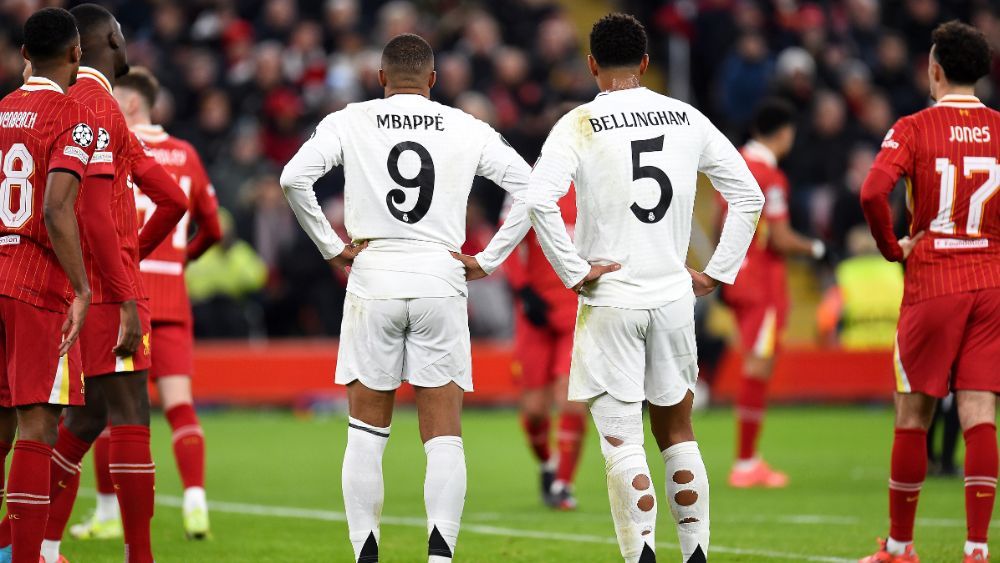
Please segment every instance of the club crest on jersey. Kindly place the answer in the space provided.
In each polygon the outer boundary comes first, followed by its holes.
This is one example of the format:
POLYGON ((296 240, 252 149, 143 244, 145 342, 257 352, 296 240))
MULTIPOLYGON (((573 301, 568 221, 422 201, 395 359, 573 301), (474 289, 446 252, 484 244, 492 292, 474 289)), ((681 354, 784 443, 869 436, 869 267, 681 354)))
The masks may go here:
POLYGON ((108 132, 103 128, 99 126, 98 132, 98 136, 96 148, 97 151, 102 151, 108 147, 110 143, 110 136, 108 132))
POLYGON ((899 143, 892 139, 894 132, 894 128, 891 128, 887 133, 881 145, 883 149, 884 148, 899 149, 899 143))
POLYGON ((72 138, 75 143, 85 148, 90 146, 94 139, 93 129, 85 123, 79 123, 74 128, 72 132, 72 138))

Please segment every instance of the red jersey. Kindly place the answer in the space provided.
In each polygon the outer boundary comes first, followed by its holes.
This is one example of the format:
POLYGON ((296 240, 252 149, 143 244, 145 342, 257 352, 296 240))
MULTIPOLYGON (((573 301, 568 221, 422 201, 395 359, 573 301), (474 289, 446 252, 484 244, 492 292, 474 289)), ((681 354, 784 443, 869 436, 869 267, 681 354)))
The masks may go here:
MULTIPOLYGON (((521 244, 504 264, 504 270, 512 287, 518 289, 528 286, 546 301, 557 315, 564 311, 570 311, 563 316, 569 315, 571 322, 575 322, 578 297, 572 290, 566 288, 555 272, 546 258, 538 241, 534 229, 530 229, 521 244)), ((577 215, 575 189, 571 186, 569 192, 558 202, 563 220, 572 237, 577 215)))
MULTIPOLYGON (((734 284, 723 289, 726 301, 744 303, 753 302, 779 303, 787 298, 787 282, 784 256, 773 249, 770 244, 769 224, 788 220, 789 183, 785 175, 778 166, 776 157, 766 146, 750 140, 741 151, 749 169, 765 195, 765 203, 756 232, 734 284)), ((726 205, 720 196, 721 205, 726 205)))
POLYGON ((37 307, 59 312, 65 311, 68 303, 69 282, 51 247, 43 216, 43 207, 48 173, 59 170, 83 177, 96 143, 96 119, 91 111, 65 94, 56 83, 41 77, 33 77, 23 86, 0 100, 0 221, 0 294, 16 299, 37 307))
MULTIPOLYGON (((217 223, 217 202, 214 191, 203 165, 194 148, 187 142, 169 135, 159 126, 146 125, 133 127, 133 132, 143 141, 158 163, 172 175, 188 198, 189 210, 166 239, 146 258, 139 263, 143 280, 151 301, 151 313, 153 322, 164 321, 184 322, 190 318, 190 308, 183 274, 189 255, 203 250, 192 249, 188 239, 189 223, 192 217, 200 232, 210 223, 217 223)), ((147 196, 137 191, 136 204, 141 224, 156 209, 155 203, 147 196)))
POLYGON ((886 134, 872 171, 886 173, 892 181, 883 194, 863 193, 863 203, 879 247, 888 258, 898 260, 902 258, 893 229, 887 201, 888 192, 900 177, 907 178, 907 203, 910 219, 910 234, 925 232, 926 236, 919 242, 906 262, 904 305, 944 295, 1000 287, 1000 202, 993 198, 1000 189, 1000 113, 986 107, 977 98, 969 96, 945 96, 935 106, 901 119, 886 134))
MULTIPOLYGON (((118 238, 122 262, 131 290, 131 297, 144 298, 145 294, 139 272, 138 225, 134 195, 129 180, 130 174, 140 175, 151 166, 156 165, 156 161, 144 152, 142 145, 129 130, 116 100, 112 94, 110 83, 100 72, 88 67, 80 67, 78 82, 69 90, 70 96, 93 110, 96 116, 98 129, 95 152, 87 172, 87 177, 100 176, 113 176, 111 200, 111 215, 118 238)), ((117 302, 100 271, 96 260, 85 244, 85 263, 93 294, 93 304, 117 302)), ((84 184, 84 190, 90 184, 86 178, 84 184)))

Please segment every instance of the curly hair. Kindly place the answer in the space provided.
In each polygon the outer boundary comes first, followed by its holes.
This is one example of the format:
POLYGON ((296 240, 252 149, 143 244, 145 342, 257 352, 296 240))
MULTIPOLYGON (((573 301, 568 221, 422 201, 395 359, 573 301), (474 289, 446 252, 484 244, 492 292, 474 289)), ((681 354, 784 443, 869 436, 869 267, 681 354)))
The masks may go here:
POLYGON ((53 59, 64 54, 73 41, 78 41, 78 33, 76 23, 72 15, 63 8, 42 8, 30 16, 24 24, 24 46, 26 50, 36 63, 53 59))
POLYGON ((971 85, 990 72, 991 58, 990 48, 982 32, 972 26, 954 20, 938 26, 932 33, 934 48, 934 58, 942 67, 948 80, 956 84, 971 85))
POLYGON ((594 24, 590 36, 590 46, 591 54, 601 67, 622 67, 639 65, 647 51, 647 36, 644 26, 633 16, 621 13, 610 13, 599 20, 594 24))

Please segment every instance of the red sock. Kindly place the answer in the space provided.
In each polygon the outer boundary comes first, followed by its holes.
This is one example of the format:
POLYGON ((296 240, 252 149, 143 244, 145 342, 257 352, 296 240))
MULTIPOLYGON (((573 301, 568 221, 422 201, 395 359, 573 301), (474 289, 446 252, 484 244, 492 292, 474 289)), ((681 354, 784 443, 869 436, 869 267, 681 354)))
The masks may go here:
POLYGON ((904 429, 896 428, 895 433, 891 461, 891 469, 889 490, 890 538, 900 542, 912 542, 914 522, 920 491, 927 472, 926 431, 921 429, 904 429))
POLYGON ((15 444, 7 495, 8 512, 13 540, 12 555, 12 563, 38 563, 49 509, 49 477, 52 454, 52 448, 44 443, 19 439, 15 444))
POLYGON ((964 432, 966 447, 965 470, 965 489, 968 542, 986 543, 994 504, 998 473, 998 452, 996 426, 991 423, 983 423, 970 428, 964 432))
POLYGON ((80 464, 91 444, 76 436, 64 426, 60 424, 58 431, 58 438, 52 453, 50 486, 51 490, 51 505, 44 537, 50 540, 61 540, 75 503, 80 481, 80 464))
POLYGON ((568 484, 572 484, 579 459, 585 427, 585 419, 581 414, 569 413, 562 413, 559 420, 559 429, 557 437, 557 445, 559 453, 558 464, 556 472, 556 479, 568 484))
POLYGON ((756 455, 758 438, 766 406, 767 380, 744 375, 741 384, 736 404, 736 410, 738 425, 738 446, 737 459, 742 460, 750 460, 756 455))
MULTIPOLYGON (((4 469, 6 466, 6 458, 11 449, 11 444, 0 440, 0 507, 2 507, 3 498, 2 498, 5 492, 4 485, 4 469)), ((9 545, 8 543, 3 545, 9 545)))
POLYGON ((115 485, 122 517, 125 539, 126 563, 149 563, 153 562, 150 534, 150 525, 154 510, 155 467, 151 459, 150 444, 150 432, 148 427, 136 425, 112 426, 110 441, 110 473, 115 485))
POLYGON ((548 461, 550 457, 550 447, 549 442, 550 420, 548 416, 538 417, 530 417, 522 414, 521 418, 522 426, 528 438, 531 447, 537 459, 543 463, 548 461))
POLYGON ((114 494, 114 485, 111 478, 108 466, 109 462, 110 446, 110 425, 102 432, 92 446, 96 488, 98 493, 108 495, 114 494))
POLYGON ((164 413, 172 429, 172 441, 175 458, 184 488, 197 487, 204 488, 205 458, 205 446, 204 435, 193 406, 189 404, 182 404, 173 407, 164 413))

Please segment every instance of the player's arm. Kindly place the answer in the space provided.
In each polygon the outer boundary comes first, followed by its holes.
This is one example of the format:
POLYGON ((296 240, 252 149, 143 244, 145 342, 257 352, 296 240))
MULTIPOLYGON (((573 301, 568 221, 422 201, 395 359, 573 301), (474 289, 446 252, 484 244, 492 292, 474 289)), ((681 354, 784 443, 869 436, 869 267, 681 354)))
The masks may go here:
POLYGON ((704 116, 700 116, 706 131, 706 137, 699 160, 698 169, 707 175, 713 186, 727 202, 728 210, 722 229, 719 243, 703 273, 692 271, 696 295, 703 295, 711 291, 720 283, 733 284, 754 235, 757 223, 764 205, 764 196, 741 155, 728 139, 704 116))
POLYGON ((136 292, 128 278, 122 258, 121 246, 111 209, 112 204, 113 176, 101 174, 87 176, 85 189, 81 191, 80 200, 79 225, 98 270, 101 274, 101 287, 107 294, 108 302, 116 303, 135 302, 136 292))
POLYGON ((313 187, 316 181, 334 167, 342 164, 342 147, 336 124, 338 114, 334 113, 324 119, 317 127, 312 137, 304 143, 284 168, 280 177, 280 183, 285 195, 299 223, 319 250, 324 259, 337 267, 349 266, 358 253, 363 249, 364 245, 347 245, 334 231, 318 203, 313 187))
POLYGON ((188 260, 195 260, 222 238, 221 227, 218 217, 218 204, 213 187, 210 182, 202 164, 198 159, 197 164, 198 185, 192 186, 192 217, 197 228, 195 235, 188 243, 186 251, 188 260))
POLYGON ((143 193, 155 203, 155 210, 142 227, 138 238, 140 259, 144 259, 170 234, 187 211, 188 201, 182 190, 171 175, 150 155, 146 154, 144 148, 135 136, 130 133, 129 137, 133 179, 140 187, 143 193))
POLYGON ((591 265, 579 255, 568 233, 557 203, 568 191, 580 161, 576 145, 578 136, 572 125, 573 111, 557 123, 543 146, 542 152, 531 173, 528 188, 523 199, 527 204, 530 219, 543 252, 564 285, 579 290, 582 284, 596 279, 605 273, 620 269, 618 264, 600 265, 591 265))
POLYGON ((903 118, 896 123, 883 140, 881 148, 872 167, 862 185, 861 194, 861 206, 873 236, 882 255, 889 261, 902 261, 907 257, 895 234, 889 196, 900 178, 911 174, 913 161, 912 143, 913 137, 912 126, 908 118, 903 118))

